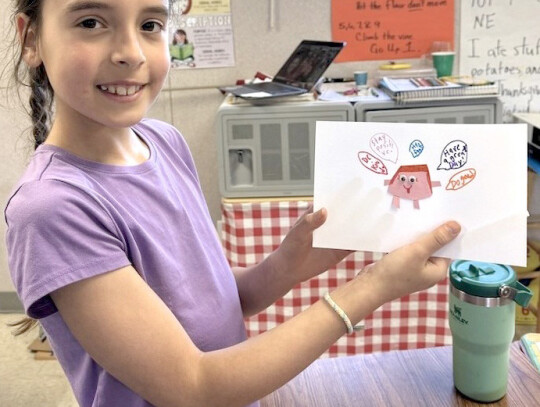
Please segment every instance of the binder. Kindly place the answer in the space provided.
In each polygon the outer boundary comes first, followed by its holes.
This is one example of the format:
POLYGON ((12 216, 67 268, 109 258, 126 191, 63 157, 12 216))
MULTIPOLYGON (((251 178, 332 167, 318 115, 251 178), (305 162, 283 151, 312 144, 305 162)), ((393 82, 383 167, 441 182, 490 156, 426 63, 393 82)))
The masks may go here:
POLYGON ((494 84, 469 86, 448 81, 444 81, 434 78, 393 78, 383 77, 379 82, 379 88, 399 103, 443 100, 451 98, 478 98, 498 95, 498 86, 494 84))

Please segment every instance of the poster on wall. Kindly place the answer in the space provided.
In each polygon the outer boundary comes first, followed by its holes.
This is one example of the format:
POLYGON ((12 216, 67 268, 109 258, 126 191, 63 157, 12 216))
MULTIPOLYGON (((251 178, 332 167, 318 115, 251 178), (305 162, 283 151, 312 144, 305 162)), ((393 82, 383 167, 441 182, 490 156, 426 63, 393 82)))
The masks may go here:
POLYGON ((503 122, 513 122, 513 113, 524 112, 540 112, 540 31, 538 27, 540 12, 540 0, 474 0, 461 3, 461 16, 459 74, 498 82, 503 107, 503 122))
POLYGON ((171 59, 171 69, 187 69, 229 67, 235 65, 233 40, 233 33, 231 19, 230 0, 173 0, 171 14, 171 22, 169 26, 169 37, 170 41, 169 48, 171 59))
POLYGON ((344 41, 348 44, 335 61, 340 62, 370 60, 388 60, 393 61, 399 59, 417 58, 429 54, 433 42, 448 42, 453 45, 454 35, 454 0, 332 0, 331 7, 332 40, 337 41, 344 41))

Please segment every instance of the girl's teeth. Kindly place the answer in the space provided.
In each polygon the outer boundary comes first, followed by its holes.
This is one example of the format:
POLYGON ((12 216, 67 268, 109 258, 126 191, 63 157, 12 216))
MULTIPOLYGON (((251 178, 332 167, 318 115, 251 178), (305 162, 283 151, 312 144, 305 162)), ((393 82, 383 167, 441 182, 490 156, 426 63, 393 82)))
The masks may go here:
POLYGON ((140 86, 131 86, 127 87, 121 86, 110 86, 100 85, 100 89, 109 93, 119 95, 121 96, 132 95, 137 92, 140 88, 140 86))

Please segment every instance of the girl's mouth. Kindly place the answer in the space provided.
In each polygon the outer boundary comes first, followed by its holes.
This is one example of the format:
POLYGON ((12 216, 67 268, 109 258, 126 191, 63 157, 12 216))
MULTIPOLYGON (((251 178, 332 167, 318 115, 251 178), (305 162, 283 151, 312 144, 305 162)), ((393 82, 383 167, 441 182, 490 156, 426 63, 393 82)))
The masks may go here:
POLYGON ((132 85, 128 86, 120 85, 98 85, 98 88, 103 91, 114 95, 123 96, 130 96, 140 91, 143 87, 143 85, 132 85))

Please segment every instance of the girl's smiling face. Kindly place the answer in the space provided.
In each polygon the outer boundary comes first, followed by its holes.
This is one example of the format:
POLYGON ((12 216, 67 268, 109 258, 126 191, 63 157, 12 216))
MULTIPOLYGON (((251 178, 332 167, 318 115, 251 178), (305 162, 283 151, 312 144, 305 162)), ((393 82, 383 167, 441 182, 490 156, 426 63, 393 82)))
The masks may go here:
POLYGON ((96 125, 111 128, 126 128, 140 121, 159 93, 169 70, 169 58, 167 42, 167 28, 168 12, 167 1, 155 0, 43 0, 41 28, 37 38, 37 60, 43 63, 55 94, 55 122, 60 121, 83 131, 96 125))

